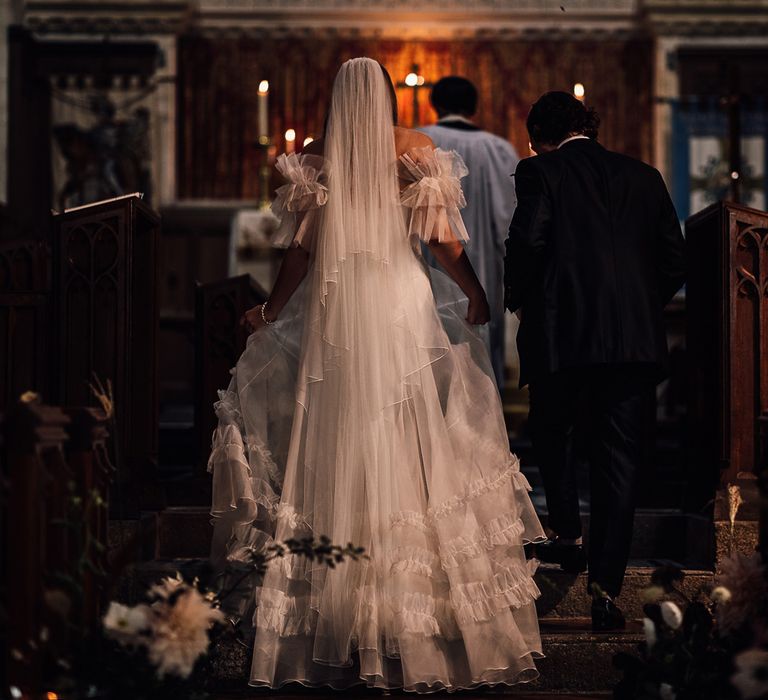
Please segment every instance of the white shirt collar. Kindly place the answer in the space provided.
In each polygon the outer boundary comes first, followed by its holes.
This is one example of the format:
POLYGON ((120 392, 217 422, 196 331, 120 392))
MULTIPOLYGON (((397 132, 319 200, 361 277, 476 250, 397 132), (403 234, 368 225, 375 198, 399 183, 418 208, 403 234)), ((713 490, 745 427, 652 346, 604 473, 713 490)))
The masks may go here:
POLYGON ((438 124, 448 122, 458 122, 456 121, 464 122, 470 124, 474 124, 471 120, 467 118, 462 115, 456 114, 450 114, 438 119, 438 124))
POLYGON ((565 139, 556 147, 559 149, 565 144, 572 141, 580 139, 589 139, 589 137, 585 135, 581 134, 577 135, 575 135, 565 139))

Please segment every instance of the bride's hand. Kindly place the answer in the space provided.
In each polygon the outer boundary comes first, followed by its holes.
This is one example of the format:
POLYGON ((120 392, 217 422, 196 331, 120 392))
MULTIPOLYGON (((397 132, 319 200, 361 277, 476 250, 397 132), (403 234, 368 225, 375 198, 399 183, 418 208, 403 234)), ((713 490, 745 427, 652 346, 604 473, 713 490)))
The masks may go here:
POLYGON ((485 293, 469 299, 467 315, 466 319, 469 324, 474 325, 483 325, 489 322, 490 318, 490 310, 485 293))
POLYGON ((240 321, 240 325, 244 327, 251 334, 265 325, 261 312, 262 305, 258 305, 246 311, 240 321))

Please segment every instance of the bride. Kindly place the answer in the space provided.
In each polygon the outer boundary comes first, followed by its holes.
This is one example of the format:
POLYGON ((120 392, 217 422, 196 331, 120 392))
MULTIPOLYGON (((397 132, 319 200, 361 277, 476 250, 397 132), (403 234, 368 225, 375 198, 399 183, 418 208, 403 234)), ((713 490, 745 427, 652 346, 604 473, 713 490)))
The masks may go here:
POLYGON ((467 171, 456 153, 437 150, 426 135, 394 126, 395 96, 389 77, 377 61, 358 57, 343 64, 334 83, 325 137, 301 155, 280 156, 278 167, 288 184, 278 189, 275 209, 282 220, 276 243, 288 249, 269 301, 247 312, 244 321, 253 332, 216 409, 219 420, 209 464, 213 477, 214 555, 236 562, 267 541, 326 535, 335 543, 365 547, 367 558, 327 568, 295 555, 273 562, 260 585, 247 592, 239 612, 253 616, 254 642, 250 684, 275 688, 290 682, 343 688, 356 684, 421 692, 530 681, 538 675, 533 659, 542 653, 534 602, 539 594, 522 545, 545 539, 516 458, 510 452, 501 407, 485 347, 472 326, 488 322, 488 303, 460 242, 468 238, 458 209, 465 204, 459 180, 467 171), (423 265, 418 241, 424 240, 453 281, 423 265))

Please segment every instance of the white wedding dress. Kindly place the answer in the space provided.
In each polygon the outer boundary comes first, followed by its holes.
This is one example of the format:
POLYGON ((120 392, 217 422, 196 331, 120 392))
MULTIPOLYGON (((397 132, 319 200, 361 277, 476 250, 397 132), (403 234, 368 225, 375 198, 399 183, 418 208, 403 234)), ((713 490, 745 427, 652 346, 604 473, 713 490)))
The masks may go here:
POLYGON ((275 208, 282 220, 277 245, 301 245, 311 251, 309 274, 277 322, 253 333, 216 408, 219 420, 209 464, 213 477, 214 554, 236 562, 267 541, 326 535, 335 543, 364 546, 368 558, 328 568, 296 555, 272 562, 261 585, 245 591, 241 612, 252 615, 255 632, 250 684, 275 688, 289 682, 342 688, 357 684, 422 692, 534 680, 541 647, 534 601, 539 594, 522 544, 545 539, 516 457, 512 455, 485 345, 464 319, 467 303, 445 277, 425 267, 419 253, 418 239, 467 237, 458 208, 464 204, 459 180, 466 172, 458 154, 425 148, 396 157, 389 93, 378 63, 355 58, 342 66, 334 87, 323 158, 307 155, 283 155, 277 165, 289 184, 279 188, 275 208))

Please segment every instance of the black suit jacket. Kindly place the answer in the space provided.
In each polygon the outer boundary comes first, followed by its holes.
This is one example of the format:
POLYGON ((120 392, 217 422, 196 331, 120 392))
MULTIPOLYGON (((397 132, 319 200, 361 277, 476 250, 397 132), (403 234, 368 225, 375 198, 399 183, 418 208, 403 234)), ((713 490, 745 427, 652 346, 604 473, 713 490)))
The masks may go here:
POLYGON ((667 365, 667 346, 662 310, 684 282, 684 241, 674 207, 660 173, 643 162, 609 151, 591 139, 578 139, 564 144, 560 149, 520 161, 515 174, 518 203, 506 242, 505 273, 505 305, 510 311, 523 310, 517 342, 521 361, 521 385, 565 368, 642 363, 661 370, 667 365))

